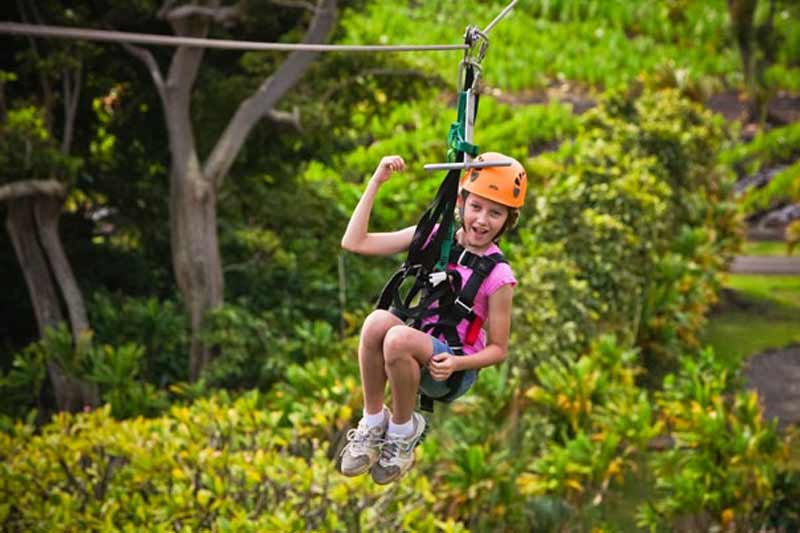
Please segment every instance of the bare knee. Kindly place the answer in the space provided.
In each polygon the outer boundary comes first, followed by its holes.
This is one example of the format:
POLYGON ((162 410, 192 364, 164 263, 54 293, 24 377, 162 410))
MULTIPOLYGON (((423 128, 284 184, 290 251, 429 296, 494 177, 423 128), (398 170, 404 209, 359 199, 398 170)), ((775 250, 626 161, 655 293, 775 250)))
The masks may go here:
POLYGON ((402 323, 398 318, 389 312, 384 310, 376 310, 368 315, 363 324, 361 334, 361 343, 376 349, 380 349, 384 342, 384 338, 387 332, 393 327, 402 323))
POLYGON ((383 347, 384 359, 387 366, 391 366, 405 359, 414 359, 414 352, 416 345, 414 341, 414 337, 418 332, 407 326, 403 325, 398 325, 388 330, 385 335, 383 341, 383 347))
POLYGON ((362 336, 377 337, 383 338, 389 329, 402 323, 399 318, 387 311, 383 310, 375 310, 367 316, 362 327, 362 336))

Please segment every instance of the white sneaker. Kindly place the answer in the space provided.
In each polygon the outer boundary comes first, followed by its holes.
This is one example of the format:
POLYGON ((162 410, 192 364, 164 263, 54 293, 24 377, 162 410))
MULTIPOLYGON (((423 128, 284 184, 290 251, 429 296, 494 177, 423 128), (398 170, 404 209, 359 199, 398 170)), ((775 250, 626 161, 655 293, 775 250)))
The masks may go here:
POLYGON ((379 484, 387 484, 400 478, 413 466, 415 459, 415 448, 425 433, 426 419, 421 415, 413 411, 412 418, 414 425, 414 431, 408 437, 400 437, 387 434, 383 446, 380 457, 371 470, 373 480, 379 484))
POLYGON ((384 422, 377 426, 370 428, 362 417, 357 427, 348 431, 347 436, 348 443, 343 449, 341 453, 342 458, 340 472, 347 476, 356 476, 364 473, 372 467, 379 458, 385 432, 391 417, 391 411, 384 405, 384 422))

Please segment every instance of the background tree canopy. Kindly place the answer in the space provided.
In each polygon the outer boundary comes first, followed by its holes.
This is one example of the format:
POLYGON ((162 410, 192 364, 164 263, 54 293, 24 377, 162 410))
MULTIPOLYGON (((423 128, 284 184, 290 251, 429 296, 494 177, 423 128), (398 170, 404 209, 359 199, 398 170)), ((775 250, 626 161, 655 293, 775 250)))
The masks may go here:
MULTIPOLYGON (((436 413, 412 474, 388 489, 336 474, 337 451, 362 410, 355 353, 359 326, 400 258, 363 258, 343 253, 338 245, 351 211, 381 155, 402 154, 409 169, 380 190, 370 228, 387 230, 414 224, 434 194, 440 180, 421 166, 445 158, 447 129, 454 118, 459 52, 324 54, 191 49, 3 36, 0 57, 0 190, 7 231, 0 233, 0 395, 0 524, 12 531, 90 528, 484 531, 495 530, 790 530, 800 526, 797 442, 793 432, 765 419, 754 392, 742 388, 740 360, 706 347, 700 340, 730 260, 742 245, 744 215, 799 201, 800 8, 793 1, 632 1, 567 0, 522 2, 490 33, 475 140, 483 151, 501 151, 522 161, 532 183, 520 226, 502 244, 520 282, 515 297, 512 351, 506 364, 485 370, 471 394, 436 413), (771 185, 736 196, 737 179, 777 167, 771 185)), ((0 7, 2 21, 254 41, 359 44, 458 44, 468 23, 484 27, 507 3, 442 0, 435 2, 249 0, 100 2, 18 2, 0 7)))

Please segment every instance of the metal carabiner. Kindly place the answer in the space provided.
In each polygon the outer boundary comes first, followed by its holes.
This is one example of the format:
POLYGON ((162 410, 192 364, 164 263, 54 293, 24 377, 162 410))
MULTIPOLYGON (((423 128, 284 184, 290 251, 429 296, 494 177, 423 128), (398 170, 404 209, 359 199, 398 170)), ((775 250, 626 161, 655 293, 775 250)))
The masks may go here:
POLYGON ((464 42, 468 47, 464 52, 464 57, 459 65, 458 80, 457 86, 459 91, 470 89, 475 90, 477 86, 481 73, 481 63, 485 56, 488 48, 489 42, 488 36, 478 28, 470 25, 465 29, 464 42), (466 72, 468 67, 470 67, 473 75, 469 87, 466 87, 467 83, 467 76, 466 72))

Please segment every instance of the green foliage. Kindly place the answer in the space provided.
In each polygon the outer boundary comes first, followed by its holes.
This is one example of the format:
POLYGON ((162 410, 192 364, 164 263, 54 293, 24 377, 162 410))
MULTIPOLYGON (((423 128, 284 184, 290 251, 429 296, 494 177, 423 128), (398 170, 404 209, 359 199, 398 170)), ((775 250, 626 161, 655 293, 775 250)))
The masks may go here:
POLYGON ((169 406, 165 392, 156 388, 151 382, 140 381, 140 368, 145 349, 141 346, 128 343, 117 347, 106 345, 98 346, 87 353, 86 369, 77 375, 99 386, 102 401, 110 405, 113 416, 117 418, 127 418, 135 416, 153 416, 158 414, 169 406))
POLYGON ((640 509, 639 523, 654 530, 679 517, 693 514, 696 521, 709 527, 728 527, 733 523, 740 529, 758 528, 774 503, 774 490, 777 474, 786 459, 784 447, 773 423, 764 422, 755 391, 740 392, 732 391, 735 374, 708 349, 700 353, 699 357, 682 356, 680 374, 665 377, 663 391, 656 394, 661 419, 674 442, 673 448, 652 456, 650 466, 657 480, 657 497, 640 509))
POLYGON ((126 343, 116 347, 92 342, 92 332, 87 332, 75 341, 64 324, 56 328, 49 328, 43 338, 33 343, 14 356, 12 370, 0 377, 0 390, 5 398, 17 398, 18 402, 5 402, 2 406, 6 413, 19 417, 23 416, 30 408, 36 407, 44 413, 49 406, 39 404, 46 381, 48 364, 56 364, 69 376, 78 377, 98 387, 101 400, 109 403, 114 416, 121 418, 143 415, 156 415, 168 406, 166 394, 151 383, 141 380, 141 371, 144 347, 131 343, 126 343))
POLYGON ((792 256, 795 248, 800 242, 800 220, 795 220, 786 227, 786 255, 792 256))
POLYGON ((738 242, 738 221, 734 204, 730 201, 732 176, 719 167, 713 154, 725 143, 725 133, 719 121, 673 91, 638 94, 634 92, 610 94, 601 105, 583 116, 580 130, 573 143, 542 165, 533 165, 543 184, 535 189, 536 204, 524 213, 519 246, 514 246, 514 264, 526 289, 516 299, 521 325, 515 327, 522 364, 529 366, 554 354, 568 357, 580 354, 598 332, 615 332, 641 346, 648 369, 664 356, 675 358, 683 349, 696 346, 695 336, 717 288, 716 275, 738 242))
POLYGON ((549 422, 553 425, 552 438, 517 481, 520 491, 528 495, 556 494, 574 503, 592 503, 597 506, 604 498, 612 480, 622 480, 626 474, 636 469, 635 456, 659 431, 647 394, 636 385, 635 378, 642 371, 636 364, 636 351, 622 349, 613 337, 605 336, 596 341, 589 352, 576 361, 555 359, 541 363, 536 370, 539 384, 527 390, 526 395, 535 406, 545 410, 549 422))
POLYGON ((47 357, 40 344, 31 344, 14 356, 9 370, 0 374, 0 391, 5 401, 2 406, 4 415, 11 415, 22 418, 30 409, 36 408, 42 393, 42 388, 47 378, 47 357))
POLYGON ((301 363, 308 359, 325 357, 336 342, 331 326, 325 322, 303 323, 295 326, 293 331, 282 331, 280 323, 270 314, 255 315, 246 306, 228 304, 212 311, 203 336, 203 341, 221 354, 210 363, 203 376, 208 386, 232 389, 247 389, 256 388, 267 390, 287 373, 290 362, 301 363))
POLYGON ((102 291, 94 293, 89 305, 89 318, 93 328, 95 342, 110 345, 133 344, 142 348, 140 373, 143 379, 162 388, 169 384, 187 379, 188 359, 187 319, 181 307, 175 301, 150 298, 123 297, 102 291))
POLYGON ((525 289, 515 294, 514 363, 525 387, 534 382, 529 398, 544 410, 545 425, 524 417, 518 423, 546 428, 527 452, 531 459, 517 468, 526 498, 557 497, 576 510, 586 510, 605 500, 613 488, 611 481, 633 476, 648 440, 662 428, 637 375, 646 368, 648 381, 655 381, 664 367, 697 345, 696 337, 718 286, 716 276, 739 239, 735 205, 730 201, 732 176, 720 169, 714 155, 725 142, 725 133, 719 121, 673 91, 638 94, 634 92, 613 94, 583 118, 574 142, 533 165, 536 203, 526 211, 518 242, 512 246, 512 262, 525 289), (600 339, 604 332, 615 333, 619 348, 600 339), (638 344, 640 354, 627 348, 638 344))
POLYGON ((741 208, 744 213, 765 209, 779 202, 797 200, 800 196, 800 161, 797 160, 800 155, 800 122, 765 132, 761 132, 749 143, 733 147, 723 153, 722 157, 725 162, 734 166, 740 174, 753 174, 763 169, 778 166, 786 166, 777 172, 765 187, 748 189, 741 202, 741 208))
MULTIPOLYGON (((597 330, 596 316, 592 316, 590 290, 587 280, 583 279, 577 264, 563 253, 563 243, 521 248, 531 252, 530 258, 523 256, 521 250, 514 247, 515 256, 514 267, 519 276, 519 284, 526 289, 515 294, 514 325, 512 335, 515 357, 512 364, 524 367, 529 375, 537 363, 554 356, 567 358, 576 357, 581 353, 597 330)), ((520 236, 524 246, 529 240, 520 230, 520 236)))
POLYGON ((46 127, 43 109, 30 105, 10 109, 0 119, 0 137, 3 141, 0 145, 0 184, 23 180, 56 178, 67 179, 74 177, 81 165, 81 160, 64 155, 46 127))
POLYGON ((776 128, 758 133, 751 142, 732 146, 721 155, 722 162, 732 165, 736 165, 741 174, 753 174, 763 167, 790 162, 800 155, 800 124, 791 124, 786 126, 776 128))
POLYGON ((723 270, 715 243, 708 238, 710 232, 703 228, 691 229, 684 225, 670 251, 658 260, 654 267, 652 282, 643 301, 637 343, 642 347, 645 364, 656 378, 674 365, 677 357, 682 351, 699 347, 698 335, 705 324, 705 318, 711 306, 717 299, 716 293, 720 288, 718 277, 723 270))
POLYGON ((743 204, 743 208, 749 211, 761 209, 767 209, 778 202, 787 201, 795 201, 800 199, 800 160, 799 160, 774 175, 769 184, 762 188, 758 189, 752 189, 745 199, 743 204))
MULTIPOLYGON (((642 73, 669 63, 696 80, 712 76, 731 82, 741 78, 737 54, 727 30, 727 9, 724 2, 605 2, 597 0, 530 2, 518 5, 490 34, 491 44, 486 60, 484 78, 493 86, 508 90, 543 88, 554 83, 611 87, 634 80, 642 73)), ((411 42, 424 43, 456 43, 467 24, 484 27, 508 4, 501 2, 464 2, 449 0, 403 5, 384 1, 371 3, 366 11, 345 13, 343 24, 345 31, 344 43, 411 42)), ((453 76, 458 57, 454 54, 422 54, 409 59, 421 70, 453 76)))
POLYGON ((342 425, 341 407, 330 401, 313 406, 321 418, 302 418, 293 413, 299 403, 311 404, 299 397, 283 411, 255 391, 233 400, 223 393, 186 407, 175 406, 163 418, 114 421, 107 406, 89 414, 60 414, 36 436, 28 425, 19 424, 10 432, 0 433, 0 486, 5 495, 0 522, 4 529, 39 531, 74 529, 210 529, 228 531, 345 531, 352 530, 461 531, 454 524, 438 520, 426 507, 434 497, 432 485, 417 473, 390 488, 380 488, 364 478, 348 479, 335 472, 327 444, 321 439, 330 413, 342 425))

